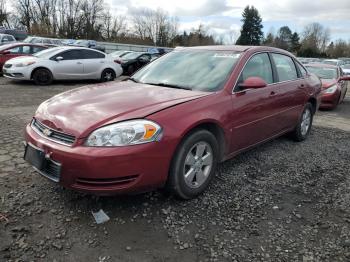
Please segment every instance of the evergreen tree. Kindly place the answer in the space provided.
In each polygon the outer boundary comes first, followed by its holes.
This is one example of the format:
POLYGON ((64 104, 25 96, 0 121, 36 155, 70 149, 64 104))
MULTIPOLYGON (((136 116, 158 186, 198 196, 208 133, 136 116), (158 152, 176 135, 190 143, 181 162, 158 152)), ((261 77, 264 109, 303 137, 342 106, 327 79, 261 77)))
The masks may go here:
POLYGON ((263 29, 262 20, 257 9, 253 6, 248 5, 244 10, 242 14, 243 19, 241 20, 243 23, 241 30, 241 34, 236 43, 236 44, 243 45, 260 45, 263 37, 262 27, 263 29))
POLYGON ((270 34, 269 32, 263 42, 263 45, 270 46, 274 46, 274 43, 275 39, 274 35, 270 32, 270 34))
POLYGON ((288 26, 284 26, 279 29, 277 38, 276 39, 276 47, 286 50, 291 51, 291 46, 292 32, 288 26))
POLYGON ((300 42, 300 38, 297 32, 295 32, 292 34, 291 41, 291 46, 290 51, 296 54, 300 51, 301 46, 300 42))

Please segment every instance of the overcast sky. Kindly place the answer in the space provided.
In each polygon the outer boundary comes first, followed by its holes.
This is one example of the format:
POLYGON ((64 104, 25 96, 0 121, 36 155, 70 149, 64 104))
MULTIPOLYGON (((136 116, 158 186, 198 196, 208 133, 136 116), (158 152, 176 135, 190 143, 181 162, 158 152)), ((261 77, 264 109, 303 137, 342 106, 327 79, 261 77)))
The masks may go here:
MULTIPOLYGON (((241 13, 246 5, 253 5, 257 8, 261 15, 263 20, 264 32, 266 33, 272 30, 277 31, 280 26, 287 25, 294 31, 301 32, 305 25, 312 22, 318 22, 329 28, 331 32, 332 40, 339 38, 350 40, 350 0, 105 0, 110 6, 114 13, 128 15, 143 7, 154 9, 160 8, 166 10, 171 15, 179 17, 180 30, 189 30, 194 27, 197 27, 201 23, 205 25, 213 32, 218 34, 229 35, 228 33, 234 31, 238 33, 241 26, 241 13)), ((226 42, 230 40, 227 37, 226 42)))

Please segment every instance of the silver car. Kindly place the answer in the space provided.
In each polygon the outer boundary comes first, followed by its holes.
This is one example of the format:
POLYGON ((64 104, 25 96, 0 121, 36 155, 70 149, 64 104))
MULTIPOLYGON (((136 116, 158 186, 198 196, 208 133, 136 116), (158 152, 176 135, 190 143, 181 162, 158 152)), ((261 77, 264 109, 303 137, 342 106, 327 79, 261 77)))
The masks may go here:
POLYGON ((35 54, 31 57, 20 57, 11 59, 6 62, 3 67, 3 75, 8 78, 19 80, 32 80, 39 85, 48 85, 54 80, 68 80, 97 79, 103 81, 111 81, 122 74, 122 69, 118 61, 114 61, 112 57, 102 52, 88 48, 64 46, 44 50, 35 54))
POLYGON ((8 44, 16 42, 16 38, 15 40, 14 36, 6 34, 0 34, 0 45, 8 44))

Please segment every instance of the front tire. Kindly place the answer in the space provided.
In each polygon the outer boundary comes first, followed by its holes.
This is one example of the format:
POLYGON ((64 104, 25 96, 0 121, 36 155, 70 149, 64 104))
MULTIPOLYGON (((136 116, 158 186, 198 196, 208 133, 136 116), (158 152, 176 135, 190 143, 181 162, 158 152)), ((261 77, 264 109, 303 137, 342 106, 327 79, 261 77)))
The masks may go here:
POLYGON ((172 162, 166 187, 167 191, 182 199, 191 199, 201 194, 208 186, 212 178, 215 174, 218 158, 219 150, 217 141, 215 137, 210 131, 200 129, 187 136, 179 146, 176 152, 172 162))
POLYGON ((313 116, 314 112, 313 107, 311 103, 307 103, 305 106, 297 125, 293 132, 292 131, 291 136, 295 141, 300 142, 306 139, 310 132, 312 126, 313 120, 313 116))
POLYGON ((107 69, 103 70, 103 71, 101 75, 101 82, 113 81, 116 77, 114 70, 110 69, 107 69))
POLYGON ((36 85, 41 85, 41 86, 45 85, 49 85, 51 84, 53 80, 53 76, 51 72, 48 69, 42 68, 35 70, 33 74, 33 79, 36 85))

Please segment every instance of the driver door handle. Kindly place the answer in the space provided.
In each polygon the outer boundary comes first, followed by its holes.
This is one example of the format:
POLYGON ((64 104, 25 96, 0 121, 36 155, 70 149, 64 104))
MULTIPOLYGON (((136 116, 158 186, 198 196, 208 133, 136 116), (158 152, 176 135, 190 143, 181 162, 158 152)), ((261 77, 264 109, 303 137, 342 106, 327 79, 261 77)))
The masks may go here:
POLYGON ((270 96, 273 96, 277 93, 275 91, 271 91, 270 96))
POLYGON ((77 62, 77 64, 82 64, 82 62, 77 62))

